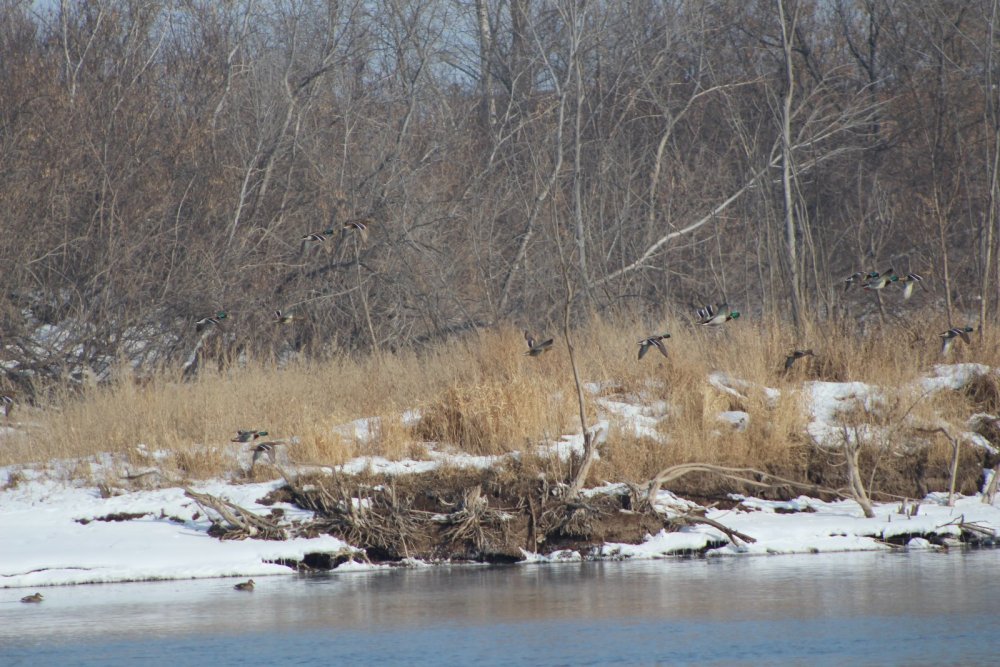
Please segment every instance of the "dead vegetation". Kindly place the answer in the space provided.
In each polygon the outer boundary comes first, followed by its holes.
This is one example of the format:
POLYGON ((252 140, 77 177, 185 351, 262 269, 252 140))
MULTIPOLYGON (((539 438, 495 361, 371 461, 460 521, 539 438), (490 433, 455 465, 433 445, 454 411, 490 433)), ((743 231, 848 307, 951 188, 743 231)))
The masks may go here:
MULTIPOLYGON (((983 467, 999 463, 956 437, 971 414, 982 413, 975 428, 992 442, 996 435, 997 382, 987 376, 970 383, 963 391, 915 392, 916 380, 930 371, 920 355, 905 354, 876 334, 860 346, 852 334, 829 334, 789 373, 783 367, 787 350, 802 346, 782 331, 741 321, 740 326, 707 333, 670 316, 669 358, 654 356, 636 364, 634 348, 621 340, 642 340, 638 325, 597 320, 573 333, 576 359, 587 415, 599 415, 611 422, 584 483, 626 482, 618 491, 592 494, 570 492, 583 467, 579 456, 565 460, 543 454, 536 446, 573 430, 577 385, 562 347, 536 357, 525 356, 519 330, 482 331, 427 352, 284 365, 250 363, 182 382, 163 374, 140 386, 125 379, 58 398, 0 454, 5 463, 78 456, 70 475, 102 485, 109 492, 227 475, 256 480, 285 476, 286 485, 278 497, 316 513, 313 520, 293 523, 276 513, 266 517, 205 493, 187 492, 213 521, 212 534, 225 539, 281 539, 330 533, 363 551, 295 566, 328 567, 348 558, 393 561, 410 558, 513 562, 527 551, 545 554, 567 549, 588 553, 610 542, 636 543, 655 532, 711 522, 703 514, 686 510, 661 515, 655 500, 661 487, 707 504, 735 504, 732 493, 786 500, 805 494, 827 499, 887 500, 923 497, 929 490, 977 491, 983 467), (806 381, 833 377, 868 382, 880 388, 878 396, 867 401, 849 397, 838 405, 838 418, 851 448, 814 442, 807 436, 806 381), (404 475, 344 474, 334 467, 357 455, 426 459, 432 448, 503 458, 485 471, 440 468, 432 473, 404 475), (249 466, 253 444, 230 443, 233 432, 251 427, 284 439, 278 455, 249 466), (89 459, 109 450, 127 461, 121 478, 96 480, 89 459), (645 431, 636 431, 633 410, 644 416, 645 431), (326 473, 298 474, 309 466, 326 466, 326 473), (719 420, 727 410, 736 419, 719 420)), ((715 525, 736 546, 754 539, 715 525)), ((977 361, 998 363, 985 348, 977 361)))
MULTIPOLYGON (((137 385, 125 373, 111 383, 55 397, 49 406, 19 412, 30 414, 0 451, 0 466, 113 453, 127 461, 126 476, 154 467, 167 479, 192 480, 246 473, 236 462, 242 446, 228 442, 237 429, 264 428, 277 438, 295 440, 279 452, 287 464, 334 466, 360 455, 425 459, 430 447, 445 447, 470 454, 518 454, 528 472, 566 480, 578 468, 538 454, 534 446, 578 429, 573 375, 563 347, 537 357, 524 356, 521 331, 512 327, 480 331, 424 352, 277 365, 253 361, 183 383, 167 373, 137 385)), ((973 413, 995 414, 1000 393, 994 374, 979 376, 961 390, 922 395, 910 389, 937 357, 901 349, 892 338, 873 333, 859 340, 857 331, 827 331, 813 339, 798 339, 784 330, 743 319, 734 326, 707 332, 687 324, 682 316, 667 313, 669 359, 655 355, 636 363, 634 344, 646 329, 632 321, 594 320, 574 333, 580 377, 589 384, 584 394, 588 414, 609 419, 610 429, 587 479, 643 484, 668 467, 693 463, 759 470, 769 475, 835 489, 846 483, 843 455, 816 445, 808 436, 804 381, 845 379, 871 383, 882 389, 881 403, 872 409, 846 405, 840 419, 845 426, 867 436, 858 452, 861 480, 875 499, 891 495, 912 497, 950 485, 953 446, 929 431, 942 425, 958 434, 973 413), (816 352, 786 374, 783 367, 787 351, 807 343, 816 352), (637 433, 632 417, 614 410, 616 404, 647 416, 647 429, 637 433), (735 422, 719 420, 725 410, 737 415, 735 422)), ((707 499, 753 490, 751 485, 697 471, 675 481, 674 490, 707 499)), ((969 494, 978 488, 983 453, 968 449, 958 462, 956 491, 969 494)), ((966 351, 968 360, 1000 365, 994 340, 966 351)), ((278 476, 274 466, 258 464, 249 478, 260 480, 278 476)), ((78 471, 89 476, 89 464, 78 471)))
POLYGON ((637 542, 667 526, 665 518, 650 508, 637 511, 628 493, 605 493, 571 499, 564 497, 566 486, 551 487, 543 478, 526 476, 517 464, 478 471, 447 470, 407 476, 347 475, 337 474, 292 480, 268 501, 284 500, 315 512, 315 520, 297 528, 297 534, 330 533, 364 550, 370 560, 391 561, 409 558, 513 562, 523 557, 522 550, 547 554, 565 548, 586 551, 607 542, 637 542))
MULTIPOLYGON (((706 333, 673 318, 669 358, 654 355, 636 363, 634 348, 623 349, 621 332, 638 326, 597 320, 573 333, 587 417, 608 419, 585 485, 624 481, 614 491, 592 494, 571 491, 582 468, 579 455, 563 461, 538 447, 573 429, 577 392, 569 362, 559 346, 539 357, 524 356, 520 332, 513 328, 476 332, 443 350, 280 367, 250 363, 183 384, 162 376, 141 386, 122 381, 94 388, 35 412, 37 424, 21 432, 32 457, 93 456, 109 451, 124 455, 128 470, 117 479, 100 479, 110 492, 228 475, 237 479, 285 478, 286 486, 276 497, 313 511, 316 519, 301 523, 258 514, 206 494, 188 493, 213 521, 212 534, 227 539, 277 539, 331 533, 364 550, 365 558, 382 561, 416 558, 506 562, 521 559, 522 550, 541 553, 572 549, 584 552, 607 542, 640 542, 647 534, 708 522, 702 514, 682 509, 664 516, 656 506, 661 488, 706 504, 734 505, 733 493, 787 501, 803 494, 826 499, 904 500, 938 489, 968 494, 979 490, 983 468, 999 464, 962 434, 969 428, 993 443, 1000 433, 994 413, 998 385, 991 375, 979 377, 960 390, 923 390, 918 380, 932 372, 919 355, 908 356, 877 335, 860 348, 849 335, 829 334, 825 345, 809 342, 815 353, 786 373, 783 351, 800 344, 782 332, 740 321, 741 327, 706 333), (424 474, 382 475, 370 469, 348 474, 335 467, 359 455, 421 459, 444 450, 499 458, 486 470, 442 468, 424 474), (837 402, 835 421, 845 442, 820 442, 809 436, 808 382, 829 372, 878 387, 876 392, 849 389, 837 402), (282 438, 279 453, 250 466, 252 444, 230 443, 233 432, 251 427, 282 438)), ((97 482, 88 458, 79 458, 71 475, 97 482)), ((727 532, 719 528, 736 545, 752 541, 752 536, 727 532)), ((977 361, 998 363, 985 348, 977 361)), ((7 448, 2 457, 30 456, 7 448)))

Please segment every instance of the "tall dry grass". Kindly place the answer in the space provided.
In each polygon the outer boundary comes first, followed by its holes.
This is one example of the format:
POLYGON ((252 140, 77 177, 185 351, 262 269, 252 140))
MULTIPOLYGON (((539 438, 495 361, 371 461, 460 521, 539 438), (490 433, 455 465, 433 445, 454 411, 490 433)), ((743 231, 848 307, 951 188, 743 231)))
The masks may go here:
MULTIPOLYGON (((578 430, 572 375, 563 341, 554 328, 542 333, 557 338, 553 351, 536 358, 527 357, 521 332, 508 327, 477 332, 426 351, 275 365, 255 362, 221 372, 206 372, 189 383, 164 374, 140 385, 125 371, 112 384, 60 396, 33 413, 20 411, 22 437, 8 437, 0 451, 0 466, 112 452, 137 463, 150 463, 149 452, 167 452, 166 461, 185 477, 198 478, 235 473, 237 446, 228 442, 238 429, 264 429, 274 438, 297 438, 286 451, 296 463, 336 464, 365 453, 397 458, 421 456, 427 440, 478 455, 530 450, 533 444, 578 430), (366 417, 379 417, 364 440, 337 426, 366 417), (420 421, 404 424, 401 417, 406 410, 420 410, 420 421)), ((595 422, 601 396, 646 405, 665 404, 667 413, 657 426, 661 438, 636 437, 625 419, 611 416, 611 431, 593 479, 642 481, 671 464, 698 461, 793 472, 804 464, 806 418, 800 389, 804 380, 857 380, 891 388, 905 387, 939 361, 937 331, 948 328, 943 321, 919 328, 903 321, 861 332, 844 326, 809 325, 800 337, 780 324, 757 322, 747 316, 718 329, 696 327, 687 316, 669 313, 655 322, 623 317, 617 320, 596 318, 573 333, 581 375, 600 389, 586 398, 589 418, 595 422), (636 340, 663 330, 670 331, 668 360, 653 351, 638 362, 636 340), (743 382, 738 397, 710 386, 705 377, 716 371, 743 382), (789 374, 783 371, 784 355, 796 348, 812 348, 818 356, 800 360, 789 374), (717 418, 719 411, 738 410, 749 414, 748 426, 740 431, 717 418), (769 399, 763 387, 780 389, 780 399, 769 399)), ((965 419, 974 409, 975 397, 945 393, 919 400, 907 413, 904 397, 885 419, 965 419)), ((991 332, 984 344, 957 345, 955 359, 998 365, 997 341, 991 332)))

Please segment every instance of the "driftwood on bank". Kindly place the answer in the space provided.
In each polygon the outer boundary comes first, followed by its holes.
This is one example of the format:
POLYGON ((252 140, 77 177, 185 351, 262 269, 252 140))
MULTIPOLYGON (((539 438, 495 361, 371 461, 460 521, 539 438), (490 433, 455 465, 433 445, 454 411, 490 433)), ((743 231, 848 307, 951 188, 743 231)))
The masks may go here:
POLYGON ((671 466, 662 470, 647 483, 646 498, 650 504, 655 504, 656 496, 663 485, 692 473, 707 473, 762 489, 771 489, 783 487, 792 487, 813 495, 825 494, 845 499, 854 497, 839 490, 812 484, 799 482, 751 468, 736 468, 700 463, 687 463, 671 466))
POLYGON ((218 536, 222 539, 242 539, 251 538, 271 540, 285 540, 289 538, 288 529, 247 509, 221 498, 205 493, 198 493, 185 486, 185 495, 193 500, 205 511, 206 515, 213 518, 213 522, 217 528, 218 536))
POLYGON ((392 484, 375 488, 363 484, 350 491, 340 475, 334 474, 327 484, 311 485, 308 491, 295 484, 282 472, 292 492, 295 504, 316 513, 316 517, 310 524, 311 528, 336 535, 353 545, 360 545, 364 548, 411 557, 411 546, 419 540, 433 514, 413 508, 413 499, 401 493, 392 484))
POLYGON ((953 525, 957 527, 962 531, 963 535, 974 537, 981 541, 983 540, 992 541, 997 538, 997 531, 990 527, 982 525, 978 522, 970 522, 965 520, 965 516, 963 513, 953 520, 935 527, 938 529, 948 526, 953 525))
POLYGON ((700 515, 691 513, 687 513, 670 519, 670 524, 678 529, 688 525, 697 524, 702 524, 710 526, 724 533, 733 545, 740 546, 740 541, 749 544, 756 542, 756 539, 739 531, 730 528, 719 522, 700 515))

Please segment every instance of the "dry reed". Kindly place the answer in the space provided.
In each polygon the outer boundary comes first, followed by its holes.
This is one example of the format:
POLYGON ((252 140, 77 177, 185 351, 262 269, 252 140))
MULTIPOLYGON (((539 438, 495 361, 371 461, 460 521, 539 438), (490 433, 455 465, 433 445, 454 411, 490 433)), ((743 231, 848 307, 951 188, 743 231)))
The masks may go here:
MULTIPOLYGON (((228 442, 238 429, 267 429, 269 437, 298 439, 286 449, 291 462, 332 465, 359 455, 378 455, 393 459, 422 456, 426 441, 442 442, 476 455, 530 450, 531 445, 575 430, 575 394, 565 349, 559 337, 552 352, 528 358, 520 332, 510 327, 476 332, 425 351, 277 365, 255 361, 184 382, 164 373, 140 385, 125 371, 107 385, 54 396, 51 403, 32 411, 20 410, 22 435, 8 438, 0 452, 0 465, 84 457, 108 451, 139 465, 151 463, 145 452, 167 451, 167 464, 181 476, 192 479, 231 474, 237 465, 233 454, 241 447, 228 442), (368 438, 337 426, 371 417, 368 438), (420 420, 403 423, 403 411, 420 410, 420 420)), ((906 387, 940 361, 936 331, 948 328, 942 321, 922 334, 906 323, 871 328, 866 334, 844 327, 807 326, 800 337, 776 323, 754 322, 750 316, 710 331, 692 324, 687 316, 668 315, 655 323, 595 318, 574 333, 583 378, 600 389, 588 397, 588 415, 595 422, 601 396, 648 404, 664 402, 666 415, 656 426, 658 437, 636 436, 625 419, 611 417, 612 427, 592 479, 643 481, 668 465, 693 461, 751 467, 790 474, 802 467, 807 443, 801 387, 805 380, 855 380, 876 384, 899 396, 879 419, 884 426, 911 419, 963 421, 979 406, 996 407, 1000 393, 995 382, 981 381, 964 393, 946 392, 921 398, 908 408, 906 387), (637 361, 638 339, 669 330, 667 360, 654 351, 637 361), (737 396, 711 386, 705 379, 712 371, 745 383, 737 396), (749 419, 742 431, 717 418, 719 411, 744 411, 749 419), (812 348, 817 356, 800 359, 786 374, 783 361, 790 350, 812 348), (764 387, 779 389, 779 399, 768 398, 764 387)), ((956 359, 998 365, 997 339, 990 332, 984 344, 956 345, 956 359)), ((900 426, 897 435, 904 442, 917 437, 900 426)), ((934 457, 946 455, 944 447, 934 446, 934 457)), ((524 465, 545 465, 529 456, 524 465)))

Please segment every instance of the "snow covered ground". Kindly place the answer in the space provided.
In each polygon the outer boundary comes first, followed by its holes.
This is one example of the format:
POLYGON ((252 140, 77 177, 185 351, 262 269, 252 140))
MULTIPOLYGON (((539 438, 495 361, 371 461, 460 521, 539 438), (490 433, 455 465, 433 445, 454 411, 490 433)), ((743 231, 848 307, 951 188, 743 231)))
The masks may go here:
MULTIPOLYGON (((69 481, 56 462, 44 466, 0 468, 0 587, 34 587, 99 582, 290 574, 295 571, 277 561, 300 561, 308 554, 350 555, 355 549, 331 536, 284 541, 244 540, 221 541, 207 534, 211 524, 203 509, 176 487, 104 496, 91 484, 69 481)), ((646 559, 701 552, 711 556, 728 556, 892 549, 889 540, 912 548, 936 548, 925 537, 940 543, 957 543, 960 523, 975 524, 985 535, 1000 528, 1000 508, 982 503, 979 497, 960 497, 951 508, 942 494, 932 494, 920 501, 917 513, 900 513, 900 503, 875 504, 875 518, 865 519, 858 505, 852 501, 825 502, 805 497, 783 503, 743 497, 734 509, 707 509, 705 517, 753 538, 755 542, 732 544, 718 528, 701 524, 648 536, 642 544, 606 544, 590 553, 560 552, 544 556, 525 552, 524 562, 547 562, 587 558, 646 559)), ((808 431, 818 443, 838 438, 837 413, 859 403, 876 409, 881 397, 880 388, 858 383, 809 382, 802 388, 811 416, 808 431)), ((600 444, 613 424, 651 438, 661 437, 655 427, 659 420, 669 418, 669 406, 661 402, 637 407, 634 397, 605 397, 599 403, 604 411, 593 428, 600 444)), ((497 464, 503 457, 479 457, 431 447, 425 460, 393 461, 363 456, 340 467, 346 473, 368 469, 387 474, 422 473, 440 466, 482 468, 497 464)), ((257 502, 284 482, 245 484, 212 481, 192 485, 194 491, 220 497, 266 516, 275 508, 283 510, 286 519, 309 518, 309 513, 286 504, 264 505, 257 502)), ((978 375, 997 372, 983 365, 959 364, 935 367, 932 375, 921 380, 915 390, 927 392, 956 390, 978 375)), ((743 381, 716 373, 708 381, 720 391, 742 393, 758 389, 776 401, 777 389, 755 388, 743 381)), ((579 434, 540 446, 560 458, 581 453, 583 438, 579 434)), ((668 515, 691 505, 663 490, 657 502, 668 515)), ((363 441, 373 425, 370 417, 341 427, 363 441)), ((974 446, 991 447, 982 437, 970 432, 963 435, 974 446)), ((722 413, 719 418, 738 427, 743 413, 722 413)), ((377 567, 349 562, 341 568, 377 567)))
MULTIPOLYGON (((291 574, 293 569, 275 562, 281 559, 301 560, 309 553, 349 555, 353 550, 348 544, 329 536, 285 541, 245 540, 222 541, 208 535, 210 523, 201 508, 177 488, 141 491, 103 499, 95 489, 54 480, 41 479, 24 481, 0 494, 0 587, 28 587, 101 582, 291 574), (136 517, 118 521, 100 519, 123 514, 136 517)), ((960 536, 959 520, 995 531, 1000 525, 1000 508, 982 503, 979 497, 959 498, 954 507, 948 507, 942 494, 934 494, 922 500, 916 517, 899 513, 899 503, 876 505, 876 518, 866 519, 852 501, 825 502, 805 497, 783 503, 746 498, 732 510, 709 510, 706 516, 757 540, 753 544, 732 545, 718 529, 703 524, 650 536, 641 545, 607 544, 591 553, 559 552, 546 556, 524 553, 525 562, 551 562, 587 558, 652 559, 703 551, 712 556, 876 550, 894 549, 885 541, 896 536, 936 535, 942 541, 960 536)), ((287 518, 302 518, 310 514, 289 505, 264 506, 255 502, 284 482, 236 485, 216 482, 194 486, 194 490, 228 499, 237 504, 267 515, 275 506, 284 510, 287 518)), ((687 503, 663 491, 660 498, 665 508, 687 503)), ((908 542, 908 548, 930 548, 931 544, 920 536, 908 542)), ((371 566, 348 563, 347 569, 371 566)))

